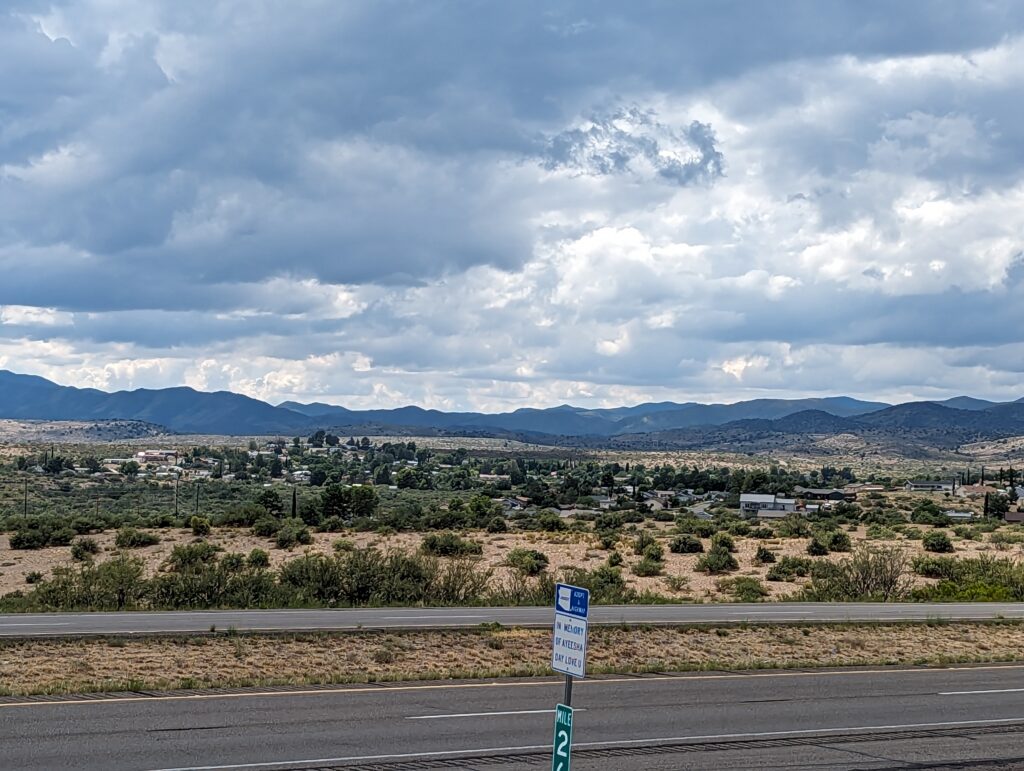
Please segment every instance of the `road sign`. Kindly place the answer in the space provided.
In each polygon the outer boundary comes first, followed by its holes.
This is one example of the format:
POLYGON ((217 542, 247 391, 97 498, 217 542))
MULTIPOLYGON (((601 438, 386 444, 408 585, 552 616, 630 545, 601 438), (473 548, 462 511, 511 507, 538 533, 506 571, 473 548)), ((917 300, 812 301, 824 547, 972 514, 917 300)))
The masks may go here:
POLYGON ((572 616, 585 621, 588 619, 589 609, 589 590, 569 585, 558 583, 556 587, 556 612, 572 616))
POLYGON ((557 584, 552 655, 552 668, 557 672, 577 678, 584 678, 588 628, 589 590, 564 584, 557 584))
POLYGON ((571 759, 573 708, 558 703, 555 713, 555 722, 553 752, 552 771, 570 771, 571 759))

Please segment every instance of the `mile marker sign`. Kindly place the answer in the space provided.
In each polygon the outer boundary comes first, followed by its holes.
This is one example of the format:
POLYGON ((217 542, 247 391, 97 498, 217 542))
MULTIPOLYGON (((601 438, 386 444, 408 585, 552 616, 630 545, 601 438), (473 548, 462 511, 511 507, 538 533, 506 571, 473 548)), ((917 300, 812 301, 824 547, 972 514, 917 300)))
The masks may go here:
POLYGON ((585 673, 589 604, 589 590, 560 583, 556 585, 556 595, 552 658, 552 668, 557 672, 576 678, 585 678, 585 673))

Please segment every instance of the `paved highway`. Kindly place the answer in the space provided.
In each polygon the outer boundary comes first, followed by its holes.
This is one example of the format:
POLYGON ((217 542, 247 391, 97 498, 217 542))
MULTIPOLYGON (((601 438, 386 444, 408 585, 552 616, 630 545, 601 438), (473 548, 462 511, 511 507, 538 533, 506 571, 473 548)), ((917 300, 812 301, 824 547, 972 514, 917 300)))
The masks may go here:
MULTIPOLYGON (((15 614, 0 615, 0 637, 191 633, 234 628, 239 631, 338 631, 358 629, 403 629, 441 627, 470 627, 495 621, 507 626, 551 626, 553 613, 551 607, 521 607, 517 608, 417 608, 163 612, 15 614)), ((739 604, 592 606, 591 621, 597 624, 644 624, 814 622, 857 621, 901 621, 934 619, 975 620, 1002 618, 1024 618, 1024 603, 922 603, 908 604, 860 603, 766 603, 758 604, 739 604)))
MULTIPOLYGON (((537 768, 549 763, 553 705, 561 698, 561 684, 555 679, 520 681, 374 685, 279 691, 247 691, 72 699, 0 699, 1 767, 29 771, 76 769, 112 771, 217 771, 347 768, 409 771, 422 768, 537 768)), ((1024 666, 933 669, 682 674, 677 676, 611 677, 577 682, 575 690, 575 769, 854 769, 922 768, 939 761, 1024 760, 1024 666)))

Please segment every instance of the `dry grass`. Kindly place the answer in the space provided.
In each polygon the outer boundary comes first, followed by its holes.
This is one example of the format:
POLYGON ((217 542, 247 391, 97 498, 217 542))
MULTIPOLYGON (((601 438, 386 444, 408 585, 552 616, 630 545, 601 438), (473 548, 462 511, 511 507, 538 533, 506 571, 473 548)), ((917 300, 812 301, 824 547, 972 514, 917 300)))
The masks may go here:
MULTIPOLYGON (((0 643, 0 671, 4 693, 16 695, 114 690, 157 689, 538 675, 549 673, 550 632, 546 630, 484 629, 465 631, 369 632, 275 636, 221 635, 203 637, 10 641, 0 643)), ((719 627, 709 628, 679 627, 594 628, 590 634, 589 671, 595 673, 870 665, 927 664, 1024 660, 1024 627, 1014 623, 719 627)))

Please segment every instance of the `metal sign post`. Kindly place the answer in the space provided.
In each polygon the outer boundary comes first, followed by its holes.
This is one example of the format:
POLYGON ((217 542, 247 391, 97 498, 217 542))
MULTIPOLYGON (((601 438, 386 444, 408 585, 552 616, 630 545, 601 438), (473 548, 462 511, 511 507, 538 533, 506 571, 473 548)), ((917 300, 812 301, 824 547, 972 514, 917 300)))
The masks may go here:
POLYGON ((589 607, 589 593, 587 589, 564 584, 556 584, 556 590, 552 656, 552 669, 565 675, 564 703, 556 706, 555 734, 552 771, 569 771, 572 739, 572 693, 574 677, 585 678, 589 607))

